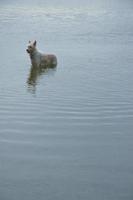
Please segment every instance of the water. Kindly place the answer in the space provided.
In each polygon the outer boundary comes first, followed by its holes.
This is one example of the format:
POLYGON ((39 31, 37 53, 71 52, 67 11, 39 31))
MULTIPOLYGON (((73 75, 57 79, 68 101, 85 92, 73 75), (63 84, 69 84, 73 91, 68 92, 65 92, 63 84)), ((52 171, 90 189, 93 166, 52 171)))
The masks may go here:
POLYGON ((133 199, 133 194, 132 190, 133 182, 133 162, 132 158, 133 150, 133 133, 132 135, 133 124, 133 23, 132 1, 86 1, 78 2, 74 1, 64 3, 60 1, 55 0, 51 3, 39 0, 33 1, 13 1, 0 1, 0 67, 1 71, 0 76, 0 200, 44 200, 51 200, 55 199, 62 200, 89 200, 101 200, 105 199, 110 200, 129 200, 133 199), (34 71, 31 72, 30 61, 26 52, 27 42, 33 39, 37 39, 38 48, 46 52, 55 53, 58 58, 58 64, 57 68, 44 71, 39 74, 34 71))

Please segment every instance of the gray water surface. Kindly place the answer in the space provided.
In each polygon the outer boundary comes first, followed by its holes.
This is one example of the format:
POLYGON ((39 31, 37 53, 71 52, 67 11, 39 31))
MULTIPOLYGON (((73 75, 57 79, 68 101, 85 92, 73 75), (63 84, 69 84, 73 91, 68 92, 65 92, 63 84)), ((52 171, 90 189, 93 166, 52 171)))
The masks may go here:
POLYGON ((133 200, 133 161, 132 157, 133 153, 133 43, 133 5, 132 1, 93 1, 87 1, 77 2, 73 0, 65 2, 54 0, 52 4, 47 1, 36 0, 32 1, 8 1, 0 1, 0 8, 0 119, 0 200, 89 200, 133 200), (38 48, 47 53, 56 53, 58 60, 58 66, 54 69, 46 70, 38 73, 31 68, 29 58, 26 51, 28 41, 36 38, 38 48))

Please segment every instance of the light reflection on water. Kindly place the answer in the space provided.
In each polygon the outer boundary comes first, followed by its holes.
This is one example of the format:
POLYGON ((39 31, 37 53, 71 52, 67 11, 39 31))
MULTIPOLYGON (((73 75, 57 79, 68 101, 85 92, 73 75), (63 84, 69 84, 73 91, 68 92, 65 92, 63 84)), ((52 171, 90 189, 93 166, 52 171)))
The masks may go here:
POLYGON ((84 7, 63 7, 43 6, 45 5, 35 7, 23 5, 6 5, 6 3, 1 4, 0 11, 0 53, 1 61, 0 66, 1 70, 0 77, 0 167, 1 174, 0 183, 0 199, 12 200, 23 199, 27 200, 42 199, 70 199, 74 200, 81 199, 109 199, 117 200, 126 199, 132 199, 132 188, 133 182, 132 171, 133 167, 132 156, 132 147, 133 93, 132 65, 133 61, 132 53, 133 51, 133 35, 132 37, 133 27, 132 23, 133 17, 132 10, 129 5, 129 1, 126 1, 126 6, 121 7, 114 4, 114 9, 103 7, 88 6, 84 7), (30 39, 36 39, 38 42, 38 48, 47 53, 54 53, 58 59, 58 66, 54 69, 39 70, 31 67, 28 56, 25 51, 27 43, 30 39))

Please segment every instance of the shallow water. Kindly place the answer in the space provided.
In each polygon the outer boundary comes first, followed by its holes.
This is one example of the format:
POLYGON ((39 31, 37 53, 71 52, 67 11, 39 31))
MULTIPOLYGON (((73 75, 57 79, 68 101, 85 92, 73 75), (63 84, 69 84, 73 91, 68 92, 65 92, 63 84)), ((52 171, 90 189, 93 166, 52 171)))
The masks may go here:
POLYGON ((43 200, 64 199, 75 200, 79 199, 86 200, 101 200, 105 199, 110 200, 129 200, 133 199, 133 194, 132 190, 133 182, 133 162, 132 158, 133 150, 132 134, 133 124, 133 24, 132 1, 111 1, 110 5, 103 1, 101 5, 98 1, 90 1, 77 4, 74 0, 65 4, 60 1, 53 1, 53 4, 39 0, 33 1, 24 2, 14 0, 11 5, 9 1, 0 1, 0 67, 1 71, 0 76, 0 172, 0 200, 43 200), (38 48, 46 52, 55 53, 58 58, 58 68, 46 70, 40 73, 32 70, 30 66, 30 60, 25 50, 29 40, 35 38, 38 42, 38 48))

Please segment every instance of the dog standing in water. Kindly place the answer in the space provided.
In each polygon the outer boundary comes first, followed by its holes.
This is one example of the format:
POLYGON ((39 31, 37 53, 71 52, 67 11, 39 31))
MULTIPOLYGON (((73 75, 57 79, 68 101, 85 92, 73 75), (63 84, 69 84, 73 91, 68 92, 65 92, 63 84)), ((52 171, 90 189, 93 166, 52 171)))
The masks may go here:
POLYGON ((44 54, 37 50, 36 45, 37 44, 36 40, 33 42, 29 41, 29 43, 27 49, 26 48, 27 53, 29 53, 31 61, 32 66, 35 67, 33 66, 38 67, 56 67, 57 63, 57 59, 55 55, 51 54, 44 54))

